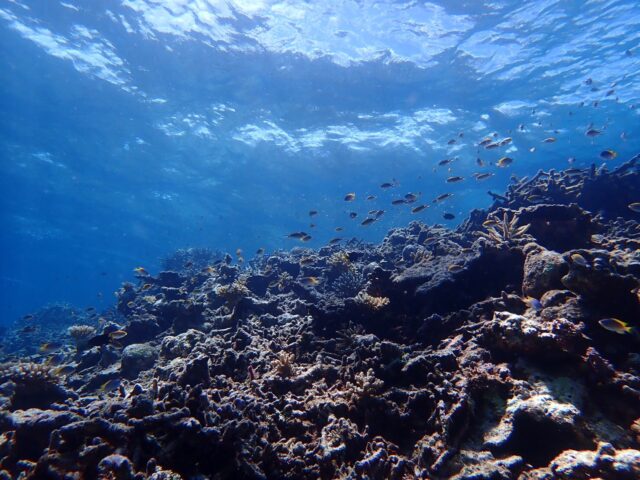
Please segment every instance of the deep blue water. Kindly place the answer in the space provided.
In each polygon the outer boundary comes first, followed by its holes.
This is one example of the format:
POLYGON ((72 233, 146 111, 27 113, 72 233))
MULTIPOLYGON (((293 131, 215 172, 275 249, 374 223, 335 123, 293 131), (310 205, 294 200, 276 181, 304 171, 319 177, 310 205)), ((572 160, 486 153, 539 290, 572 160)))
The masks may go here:
POLYGON ((612 166, 640 151, 639 109, 640 99, 640 7, 636 1, 511 1, 363 2, 332 0, 326 2, 165 0, 83 1, 39 1, 5 0, 0 3, 0 252, 0 319, 5 324, 51 301, 103 307, 112 302, 114 290, 140 265, 157 271, 161 257, 181 247, 204 246, 232 252, 241 247, 249 258, 259 246, 271 250, 301 245, 283 236, 291 231, 306 230, 314 237, 306 246, 319 247, 335 236, 379 241, 389 229, 415 219, 454 226, 472 209, 490 205, 487 191, 504 192, 511 175, 528 176, 541 169, 577 166, 603 163, 599 152, 609 148, 619 153, 612 166), (511 145, 492 150, 477 147, 478 141, 495 132, 498 138, 513 137, 511 145), (415 205, 390 206, 390 201, 409 192, 423 192, 415 205), (387 213, 370 227, 359 226, 369 209, 384 209, 387 213), (497 168, 494 163, 505 154, 515 160, 508 168, 497 168), (441 204, 431 204, 433 198, 448 191, 455 195, 441 204), (396 178, 400 186, 384 192, 378 185, 396 178), (410 207, 427 202, 432 206, 419 214, 410 214, 410 207), (470 174, 485 171, 496 175, 479 183, 470 174), (593 139, 584 135, 590 124, 602 133, 593 139), (358 194, 353 204, 342 200, 348 191, 358 194), (465 176, 461 183, 447 184, 446 177, 465 176), (454 156, 457 160, 442 168, 437 162, 454 156), (453 221, 442 220, 444 211, 457 215, 453 221), (320 212, 314 220, 307 216, 311 208, 320 212), (360 213, 356 220, 348 219, 349 210, 360 213))

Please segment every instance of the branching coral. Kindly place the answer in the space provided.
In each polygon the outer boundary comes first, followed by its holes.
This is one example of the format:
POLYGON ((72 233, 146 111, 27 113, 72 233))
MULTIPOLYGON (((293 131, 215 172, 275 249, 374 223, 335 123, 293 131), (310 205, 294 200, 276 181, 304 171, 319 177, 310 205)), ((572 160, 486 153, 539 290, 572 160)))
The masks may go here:
POLYGON ((233 308, 243 297, 248 296, 250 292, 246 285, 246 278, 242 277, 228 285, 220 285, 215 290, 216 295, 217 295, 225 300, 229 308, 233 308))
POLYGON ((336 270, 340 271, 344 271, 352 269, 353 267, 348 253, 344 251, 334 252, 328 259, 327 262, 329 266, 336 270))
POLYGON ((88 325, 74 325, 68 328, 67 332, 74 342, 78 350, 84 349, 88 344, 89 339, 96 335, 96 328, 92 326, 88 325))
POLYGON ((350 270, 349 271, 342 273, 339 277, 335 279, 331 286, 331 290, 339 297, 344 298, 354 297, 363 287, 365 279, 361 271, 350 270))
POLYGON ((28 362, 22 362, 14 364, 0 364, 0 384, 8 381, 12 382, 15 386, 11 400, 11 405, 12 409, 43 408, 49 406, 51 403, 65 399, 68 394, 58 385, 58 381, 51 368, 45 365, 28 362))
POLYGON ((361 304, 373 310, 378 310, 383 308, 389 305, 390 301, 388 297, 383 297, 373 296, 364 291, 360 291, 356 297, 356 301, 361 304))
POLYGON ((499 219, 495 213, 491 214, 483 224, 487 230, 487 233, 479 231, 479 235, 498 245, 516 243, 523 238, 525 234, 530 228, 530 224, 518 227, 517 225, 519 218, 515 212, 510 220, 506 211, 503 214, 502 219, 499 219))
POLYGON ((293 376, 294 372, 294 368, 293 363, 295 358, 293 354, 283 351, 279 353, 275 363, 275 368, 276 372, 279 376, 287 378, 293 376))

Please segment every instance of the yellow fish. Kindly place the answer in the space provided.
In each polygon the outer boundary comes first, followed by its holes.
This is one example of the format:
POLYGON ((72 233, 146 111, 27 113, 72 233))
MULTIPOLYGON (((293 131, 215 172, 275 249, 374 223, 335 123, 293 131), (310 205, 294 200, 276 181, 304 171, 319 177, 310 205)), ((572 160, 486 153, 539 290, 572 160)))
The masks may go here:
POLYGON ((110 339, 113 340, 117 340, 123 338, 127 335, 127 332, 123 330, 118 330, 110 333, 109 334, 110 339))
POLYGON ((308 276, 310 277, 302 277, 300 280, 303 285, 315 286, 319 284, 321 282, 319 278, 312 276, 308 276))
POLYGON ((499 159, 496 164, 499 167, 505 167, 509 165, 513 162, 513 159, 509 157, 503 157, 499 159))
POLYGON ((605 318, 598 322, 602 327, 612 332, 620 334, 632 333, 634 329, 625 322, 615 318, 605 318))
POLYGON ((610 160, 615 159, 618 155, 616 151, 610 149, 606 150, 605 150, 600 153, 600 157, 606 160, 610 160))
POLYGON ((137 267, 133 269, 133 271, 140 275, 148 275, 148 273, 145 268, 141 267, 137 267))

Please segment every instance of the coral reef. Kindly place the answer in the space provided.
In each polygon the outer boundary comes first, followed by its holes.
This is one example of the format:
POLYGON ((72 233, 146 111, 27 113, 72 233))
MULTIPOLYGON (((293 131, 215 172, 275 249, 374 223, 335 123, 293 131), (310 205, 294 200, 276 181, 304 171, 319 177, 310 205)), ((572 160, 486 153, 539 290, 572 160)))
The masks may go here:
POLYGON ((70 327, 69 336, 79 349, 62 349, 61 365, 73 365, 64 375, 58 374, 45 353, 33 353, 27 362, 8 361, 0 366, 0 473, 6 478, 237 479, 512 479, 640 479, 640 337, 636 334, 640 315, 640 227, 637 217, 617 199, 616 192, 626 188, 639 194, 640 172, 635 158, 613 171, 594 168, 568 172, 539 172, 534 178, 518 181, 486 211, 475 211, 455 230, 415 223, 391 230, 379 246, 356 242, 275 253, 247 266, 224 261, 202 271, 196 257, 209 265, 216 255, 188 250, 174 257, 174 270, 145 276, 136 284, 125 284, 118 293, 117 315, 102 323, 93 339, 121 330, 126 332, 119 345, 112 342, 85 344, 84 326, 70 327), (626 334, 603 328, 601 319, 618 318, 633 328, 626 334))

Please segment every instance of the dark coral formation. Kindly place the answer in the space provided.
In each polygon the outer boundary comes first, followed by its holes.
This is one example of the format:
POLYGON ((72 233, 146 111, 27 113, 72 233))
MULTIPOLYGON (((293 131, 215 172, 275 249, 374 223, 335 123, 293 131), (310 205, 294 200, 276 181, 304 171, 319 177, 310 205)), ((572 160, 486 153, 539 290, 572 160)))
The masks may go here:
POLYGON ((35 367, 3 366, 1 392, 3 403, 0 469, 11 478, 155 478, 322 479, 344 478, 567 479, 579 478, 640 479, 640 337, 613 333, 598 325, 600 318, 617 317, 637 327, 640 316, 640 225, 627 207, 630 199, 619 200, 620 192, 640 198, 640 172, 634 159, 612 172, 597 170, 545 172, 515 184, 487 211, 475 211, 456 231, 415 223, 391 231, 379 246, 358 243, 277 253, 243 267, 223 262, 214 267, 144 276, 139 285, 127 284, 118 292, 118 311, 127 319, 122 325, 106 323, 101 334, 123 329, 129 334, 118 341, 64 351, 74 370, 61 375, 59 396, 48 396, 48 374, 35 367), (28 405, 17 392, 27 385, 46 402, 28 405))

